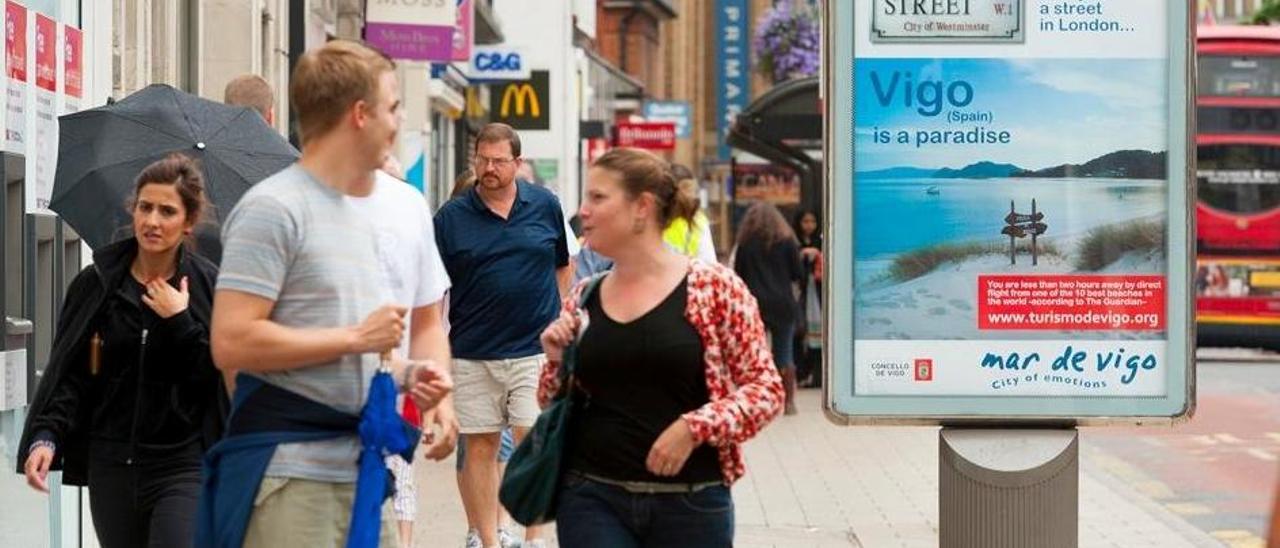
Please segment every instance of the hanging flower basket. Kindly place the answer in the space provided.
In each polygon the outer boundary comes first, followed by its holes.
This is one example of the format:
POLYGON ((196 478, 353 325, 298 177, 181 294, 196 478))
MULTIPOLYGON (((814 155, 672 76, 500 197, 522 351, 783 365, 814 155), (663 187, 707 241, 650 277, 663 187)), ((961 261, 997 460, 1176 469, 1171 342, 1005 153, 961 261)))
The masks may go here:
POLYGON ((771 79, 775 84, 786 80, 816 75, 819 69, 821 40, 818 16, 815 9, 795 6, 792 0, 780 0, 757 19, 753 42, 753 49, 759 70, 771 79))

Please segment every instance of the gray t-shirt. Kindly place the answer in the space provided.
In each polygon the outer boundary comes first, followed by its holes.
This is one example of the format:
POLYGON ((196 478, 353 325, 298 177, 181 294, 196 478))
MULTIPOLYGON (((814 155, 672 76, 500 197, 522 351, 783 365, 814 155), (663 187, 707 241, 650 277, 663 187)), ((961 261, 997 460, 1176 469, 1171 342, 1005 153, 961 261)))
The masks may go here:
MULTIPOLYGON (((285 326, 299 328, 329 328, 355 325, 388 299, 380 281, 373 228, 344 194, 324 185, 296 164, 255 185, 243 197, 224 223, 224 248, 217 289, 241 291, 275 301, 269 320, 285 326)), ((335 361, 280 372, 255 374, 263 380, 341 410, 358 414, 366 397, 369 383, 379 364, 376 354, 347 355, 335 361)), ((350 482, 356 480, 359 445, 357 435, 332 440, 280 445, 266 472, 267 476, 299 478, 331 482, 350 482)))

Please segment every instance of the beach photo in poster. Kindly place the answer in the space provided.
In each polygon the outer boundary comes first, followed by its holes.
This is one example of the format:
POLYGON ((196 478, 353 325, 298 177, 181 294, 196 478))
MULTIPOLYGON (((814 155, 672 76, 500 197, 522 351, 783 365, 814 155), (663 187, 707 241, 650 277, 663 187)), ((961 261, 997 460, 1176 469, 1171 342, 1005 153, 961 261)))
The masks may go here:
POLYGON ((855 201, 858 327, 859 337, 894 339, 977 339, 1042 338, 1052 331, 1090 330, 1105 338, 1156 338, 1163 326, 1164 220, 1167 189, 1163 91, 1134 85, 1129 95, 1113 99, 1093 91, 1163 78, 1161 60, 1044 61, 874 59, 859 63, 857 86, 872 92, 858 95, 858 127, 868 129, 856 146, 858 193, 855 201), (1142 284, 1146 291, 1122 293, 1143 303, 1119 307, 1134 313, 1127 319, 1106 316, 1125 287, 1142 284), (1081 75, 1094 79, 1097 88, 1078 84, 1081 75))

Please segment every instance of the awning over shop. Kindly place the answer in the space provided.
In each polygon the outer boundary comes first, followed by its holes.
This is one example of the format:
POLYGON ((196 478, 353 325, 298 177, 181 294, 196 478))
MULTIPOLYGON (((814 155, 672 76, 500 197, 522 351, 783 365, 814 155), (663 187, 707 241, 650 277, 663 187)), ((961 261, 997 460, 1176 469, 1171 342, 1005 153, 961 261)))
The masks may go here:
POLYGON ((501 31, 501 25, 493 11, 492 0, 473 0, 475 4, 475 29, 474 42, 479 45, 489 45, 501 43, 505 41, 504 35, 501 31))
POLYGON ((823 125, 818 93, 818 77, 811 77, 784 82, 777 85, 751 103, 737 118, 726 139, 731 146, 773 162, 793 168, 802 175, 801 206, 807 209, 820 210, 822 203, 822 178, 823 174, 821 157, 823 125))
POLYGON ((659 20, 664 19, 672 18, 677 16, 677 12, 673 4, 670 0, 605 0, 602 5, 607 9, 627 9, 642 10, 646 11, 659 20))
POLYGON ((587 63, 587 82, 592 97, 588 104, 586 119, 604 121, 611 125, 616 111, 639 111, 645 90, 642 84, 598 54, 588 49, 580 49, 585 55, 587 63))

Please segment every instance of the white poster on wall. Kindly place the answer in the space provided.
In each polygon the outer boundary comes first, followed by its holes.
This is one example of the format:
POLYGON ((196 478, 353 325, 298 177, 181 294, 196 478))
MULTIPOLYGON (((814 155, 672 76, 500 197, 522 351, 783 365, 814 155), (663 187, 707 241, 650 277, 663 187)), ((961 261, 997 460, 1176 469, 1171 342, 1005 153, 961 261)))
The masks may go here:
POLYGON ((25 154, 25 115, 27 92, 29 82, 28 59, 28 10, 22 5, 13 1, 7 1, 5 15, 5 37, 6 95, 4 151, 20 154, 25 154))
POLYGON ((63 60, 61 64, 62 69, 64 92, 62 96, 63 101, 61 113, 66 114, 77 112, 81 109, 81 105, 83 98, 83 34, 81 30, 73 26, 63 25, 62 46, 63 60))
POLYGON ((26 405, 27 400, 26 349, 20 349, 0 353, 0 366, 4 366, 0 373, 0 411, 6 411, 20 408, 26 405))
POLYGON ((59 95, 58 34, 56 21, 42 14, 35 14, 35 68, 34 133, 35 141, 28 165, 27 173, 28 177, 27 213, 54 214, 48 207, 52 194, 57 162, 59 95))

